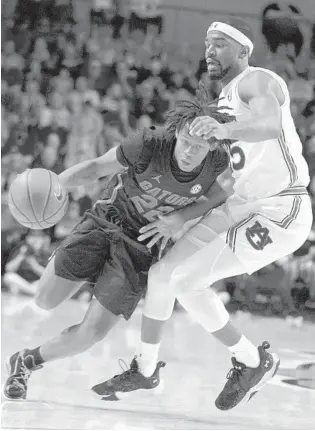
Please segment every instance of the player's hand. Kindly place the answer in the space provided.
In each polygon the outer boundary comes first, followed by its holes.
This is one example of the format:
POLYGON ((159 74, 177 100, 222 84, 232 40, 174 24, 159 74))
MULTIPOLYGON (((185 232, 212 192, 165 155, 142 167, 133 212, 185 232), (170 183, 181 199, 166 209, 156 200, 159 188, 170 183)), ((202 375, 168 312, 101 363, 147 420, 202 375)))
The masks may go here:
POLYGON ((27 254, 28 248, 26 245, 23 245, 20 249, 20 253, 19 251, 20 256, 24 256, 23 257, 27 254))
POLYGON ((140 234, 141 234, 138 238, 139 241, 143 241, 149 238, 151 238, 150 242, 146 246, 150 248, 161 240, 160 249, 160 253, 164 250, 169 240, 179 232, 183 226, 183 222, 178 214, 170 214, 168 215, 159 215, 157 221, 152 222, 140 229, 140 234))
POLYGON ((211 139, 209 138, 214 137, 219 140, 229 139, 229 130, 225 124, 221 124, 214 119, 208 116, 202 116, 194 119, 189 128, 189 132, 191 136, 195 135, 202 138, 206 140, 211 139))

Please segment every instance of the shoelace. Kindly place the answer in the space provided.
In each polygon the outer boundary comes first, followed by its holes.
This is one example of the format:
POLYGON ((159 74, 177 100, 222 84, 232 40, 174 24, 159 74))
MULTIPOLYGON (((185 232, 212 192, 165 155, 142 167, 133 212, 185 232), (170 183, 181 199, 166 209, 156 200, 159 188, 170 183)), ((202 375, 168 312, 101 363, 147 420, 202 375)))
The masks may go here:
POLYGON ((129 367, 125 360, 121 359, 118 360, 119 364, 123 372, 124 373, 119 374, 114 376, 113 379, 125 380, 128 376, 138 370, 137 369, 136 367, 131 367, 131 365, 129 369, 129 367))
POLYGON ((228 379, 230 383, 233 383, 238 381, 241 376, 242 378, 243 367, 239 366, 235 364, 229 371, 227 374, 226 378, 228 379))
POLYGON ((12 382, 17 385, 21 387, 23 386, 25 387, 31 374, 31 370, 28 369, 22 361, 22 363, 20 367, 21 371, 19 376, 12 376, 12 382))

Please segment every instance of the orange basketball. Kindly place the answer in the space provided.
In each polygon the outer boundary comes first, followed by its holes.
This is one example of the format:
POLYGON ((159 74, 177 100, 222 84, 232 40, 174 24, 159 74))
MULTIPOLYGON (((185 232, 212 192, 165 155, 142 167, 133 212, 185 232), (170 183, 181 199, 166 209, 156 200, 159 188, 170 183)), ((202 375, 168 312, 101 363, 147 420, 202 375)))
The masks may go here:
POLYGON ((68 204, 68 195, 59 182, 58 175, 48 170, 37 168, 35 169, 29 169, 17 176, 11 185, 9 192, 8 201, 10 211, 14 218, 22 225, 31 229, 45 229, 53 226, 62 219, 67 210, 68 204))

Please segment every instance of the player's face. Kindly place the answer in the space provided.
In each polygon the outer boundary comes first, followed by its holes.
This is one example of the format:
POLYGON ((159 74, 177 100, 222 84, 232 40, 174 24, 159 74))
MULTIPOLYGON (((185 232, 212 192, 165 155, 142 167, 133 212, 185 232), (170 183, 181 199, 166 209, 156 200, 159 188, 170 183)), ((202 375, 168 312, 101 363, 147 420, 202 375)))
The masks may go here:
POLYGON ((175 147, 174 154, 177 163, 180 169, 185 172, 191 172, 201 164, 207 155, 209 151, 210 147, 208 141, 196 136, 190 136, 187 125, 176 134, 177 141, 175 147))
POLYGON ((207 63, 207 67, 208 73, 211 79, 216 80, 222 80, 234 66, 238 63, 239 59, 238 55, 241 45, 222 33, 218 31, 211 31, 207 36, 205 40, 205 58, 207 63))

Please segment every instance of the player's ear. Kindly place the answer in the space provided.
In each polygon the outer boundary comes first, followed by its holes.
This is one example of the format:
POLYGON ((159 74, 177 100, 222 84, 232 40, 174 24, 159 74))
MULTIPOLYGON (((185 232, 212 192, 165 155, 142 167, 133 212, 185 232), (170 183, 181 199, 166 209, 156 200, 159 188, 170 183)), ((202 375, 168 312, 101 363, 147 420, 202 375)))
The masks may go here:
POLYGON ((240 58, 244 58, 245 56, 249 55, 249 48, 246 46, 242 46, 240 50, 239 55, 240 58))

